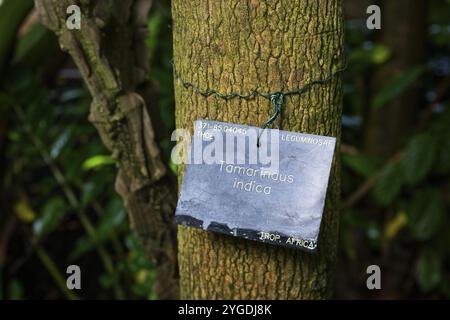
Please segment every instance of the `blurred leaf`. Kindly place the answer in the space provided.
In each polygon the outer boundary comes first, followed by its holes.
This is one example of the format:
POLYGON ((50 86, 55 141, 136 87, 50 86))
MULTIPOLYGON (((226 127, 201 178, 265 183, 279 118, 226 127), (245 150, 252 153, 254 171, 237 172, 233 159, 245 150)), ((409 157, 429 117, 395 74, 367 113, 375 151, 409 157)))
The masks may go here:
MULTIPOLYGON (((351 115, 353 116, 343 114, 342 117, 342 126, 346 128, 360 128, 363 122, 363 121, 362 117, 354 115, 351 115)), ((360 98, 361 98, 359 94, 352 89, 354 88, 348 88, 348 92, 346 92, 347 97, 348 96, 352 96, 349 98, 353 100, 352 104, 355 104, 360 105, 360 98)))
POLYGON ((391 55, 392 50, 388 47, 384 45, 380 44, 374 44, 370 49, 364 48, 356 48, 350 51, 349 56, 349 60, 352 65, 358 64, 363 66, 373 64, 381 64, 387 61, 391 55))
POLYGON ((115 197, 110 202, 103 215, 102 216, 100 221, 98 225, 97 233, 100 239, 106 238, 110 236, 112 231, 113 231, 124 222, 126 221, 126 215, 121 198, 115 197))
POLYGON ((78 238, 75 245, 72 249, 69 256, 69 261, 73 261, 77 259, 86 253, 89 252, 95 248, 95 244, 94 243, 89 237, 85 236, 78 238))
POLYGON ((384 237, 385 240, 388 241, 392 240, 404 226, 406 226, 408 222, 408 218, 407 214, 403 211, 400 211, 395 215, 393 219, 390 220, 387 224, 385 228, 384 237))
POLYGON ((449 140, 447 135, 439 142, 439 150, 437 153, 435 166, 433 168, 435 169, 436 173, 442 175, 446 175, 450 173, 450 138, 449 140))
POLYGON ((19 38, 14 54, 12 64, 16 65, 20 65, 20 67, 33 69, 35 73, 41 66, 45 66, 47 61, 52 59, 52 63, 57 57, 60 49, 55 35, 41 24, 35 22, 24 35, 19 38))
POLYGON ((69 181, 77 181, 84 176, 85 171, 83 169, 82 165, 83 161, 86 157, 85 152, 80 150, 73 152, 66 152, 71 150, 68 148, 64 153, 60 155, 60 161, 64 166, 66 178, 69 181))
POLYGON ((95 183, 91 182, 93 181, 89 181, 85 183, 83 183, 83 185, 81 188, 81 204, 84 209, 90 202, 91 204, 92 199, 94 199, 95 195, 95 183))
POLYGON ((150 55, 153 56, 155 52, 155 50, 158 44, 158 37, 162 22, 163 22, 162 15, 157 11, 149 17, 148 21, 148 25, 149 35, 147 38, 147 47, 148 45, 150 55))
POLYGON ((12 142, 18 142, 20 138, 20 136, 19 132, 15 131, 12 131, 12 130, 8 132, 8 139, 12 142))
POLYGON ((20 281, 16 279, 12 279, 8 287, 8 299, 13 300, 22 300, 24 297, 24 289, 21 281, 20 281))
POLYGON ((69 128, 63 131, 62 133, 54 143, 51 148, 50 153, 51 157, 54 159, 58 158, 62 150, 66 145, 70 138, 72 133, 72 131, 69 126, 69 128))
POLYGON ((381 235, 382 235, 382 231, 379 225, 376 221, 369 221, 365 227, 366 229, 367 238, 369 239, 371 247, 374 248, 378 249, 380 247, 382 238, 381 235))
POLYGON ((415 193, 409 207, 408 213, 411 231, 415 239, 420 240, 424 240, 434 236, 440 227, 441 227, 445 213, 445 203, 442 195, 440 189, 432 189, 430 188, 425 190, 421 190, 415 193))
MULTIPOLYGON (((99 223, 96 226, 96 239, 97 243, 103 243, 109 240, 112 233, 116 231, 126 220, 126 214, 122 202, 119 197, 115 197, 109 204, 108 206, 101 216, 99 223)), ((85 254, 90 251, 95 249, 96 244, 91 238, 87 237, 83 237, 78 239, 74 249, 72 251, 69 258, 70 260, 74 260, 85 254)))
POLYGON ((450 299, 450 276, 448 276, 444 275, 444 277, 443 281, 440 282, 440 290, 444 296, 448 299, 450 299))
POLYGON ((437 153, 437 146, 436 139, 429 134, 423 133, 413 137, 406 148, 405 156, 402 163, 403 163, 405 171, 405 180, 410 184, 414 184, 420 181, 428 174, 432 167, 437 153))
MULTIPOLYGON (((11 95, 1 92, 0 93, 0 107, 7 107, 11 107, 16 103, 14 99, 11 95)), ((6 110, 2 110, 2 111, 6 111, 6 110)))
POLYGON ((64 200, 60 197, 53 197, 46 203, 43 209, 41 216, 34 222, 33 227, 33 231, 39 238, 49 233, 57 227, 62 220, 65 214, 66 206, 64 200))
POLYGON ((178 175, 178 165, 173 162, 171 158, 169 160, 169 167, 173 173, 173 174, 178 175))
POLYGON ((135 276, 135 281, 139 284, 145 283, 147 280, 149 276, 149 274, 148 270, 144 269, 142 269, 138 271, 135 276))
POLYGON ((22 200, 17 203, 16 204, 14 208, 16 214, 20 220, 26 223, 30 223, 34 221, 36 218, 36 214, 33 210, 25 200, 22 200))
POLYGON ((84 90, 81 88, 76 88, 72 89, 68 89, 64 91, 61 95, 60 99, 60 102, 65 103, 81 98, 85 95, 85 90, 84 90))
POLYGON ((379 178, 376 183, 373 189, 373 194, 376 200, 380 205, 385 206, 389 205, 399 194, 404 181, 402 165, 395 163, 393 164, 388 164, 382 171, 379 178))
POLYGON ((116 284, 118 283, 119 278, 119 274, 113 273, 115 274, 109 274, 105 273, 100 276, 99 281, 102 287, 105 288, 111 288, 116 284))
POLYGON ((439 254, 434 251, 435 250, 427 249, 422 251, 419 257, 417 265, 417 270, 416 274, 418 283, 422 291, 428 292, 436 287, 440 282, 442 278, 442 263, 439 254))
POLYGON ((353 155, 344 154, 342 157, 344 165, 348 166, 350 168, 358 174, 363 177, 369 177, 374 174, 377 169, 378 165, 376 160, 367 155, 361 153, 351 154, 353 155))
POLYGON ((155 283, 156 275, 155 271, 148 259, 146 259, 144 254, 143 249, 137 237, 135 232, 131 232, 126 238, 126 243, 130 251, 129 255, 127 257, 125 265, 130 273, 134 276, 134 282, 132 288, 133 293, 137 296, 144 297, 150 299, 155 299, 156 297, 153 288, 153 284, 155 283))
POLYGON ((372 108, 377 109, 381 108, 381 107, 403 93, 406 89, 412 85, 425 70, 425 67, 419 66, 406 71, 398 76, 385 84, 373 99, 372 104, 372 108))
POLYGON ((81 189, 82 193, 81 200, 82 208, 86 207, 91 204, 94 199, 97 201, 101 201, 103 195, 107 192, 109 196, 109 200, 115 199, 115 193, 110 194, 113 190, 113 183, 114 175, 105 170, 99 170, 91 173, 87 182, 82 182, 81 189))
POLYGON ((4 0, 1 7, 0 14, 0 28, 2 35, 0 38, 0 73, 2 73, 4 67, 10 54, 13 49, 14 43, 16 36, 21 24, 33 7, 33 0, 24 0, 20 1, 14 0, 4 0))
POLYGON ((83 169, 87 171, 96 168, 102 167, 102 166, 114 164, 115 162, 110 155, 96 155, 86 160, 83 164, 83 169))
POLYGON ((388 59, 391 55, 392 50, 388 47, 380 44, 376 44, 373 48, 372 50, 371 57, 371 62, 375 64, 381 64, 387 61, 388 59))
POLYGON ((92 181, 89 181, 85 183, 84 182, 81 188, 82 193, 81 200, 81 204, 83 208, 90 204, 90 203, 97 195, 100 190, 98 189, 96 183, 92 181))
POLYGON ((351 231, 353 231, 360 227, 357 220, 364 216, 353 208, 349 208, 343 212, 341 221, 340 226, 340 242, 341 248, 343 248, 348 257, 353 260, 353 259, 357 258, 357 243, 355 240, 355 233, 351 231))

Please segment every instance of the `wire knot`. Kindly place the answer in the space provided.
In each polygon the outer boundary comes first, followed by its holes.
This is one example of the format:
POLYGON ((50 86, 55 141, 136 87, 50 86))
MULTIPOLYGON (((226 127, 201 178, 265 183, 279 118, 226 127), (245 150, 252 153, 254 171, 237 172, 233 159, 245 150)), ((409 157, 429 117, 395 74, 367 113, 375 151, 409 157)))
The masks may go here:
POLYGON ((270 98, 271 102, 274 106, 278 106, 283 104, 284 98, 284 93, 280 92, 277 92, 270 94, 270 98))
POLYGON ((257 141, 257 145, 259 148, 260 144, 260 139, 265 129, 273 123, 279 116, 281 114, 282 108, 284 101, 285 94, 281 92, 270 93, 269 98, 271 103, 274 108, 274 112, 270 118, 265 122, 259 135, 257 141))
POLYGON ((264 129, 271 125, 278 117, 281 113, 283 104, 284 102, 284 93, 280 92, 277 92, 270 94, 270 99, 271 103, 274 108, 274 112, 272 115, 266 122, 263 126, 263 130, 264 129))

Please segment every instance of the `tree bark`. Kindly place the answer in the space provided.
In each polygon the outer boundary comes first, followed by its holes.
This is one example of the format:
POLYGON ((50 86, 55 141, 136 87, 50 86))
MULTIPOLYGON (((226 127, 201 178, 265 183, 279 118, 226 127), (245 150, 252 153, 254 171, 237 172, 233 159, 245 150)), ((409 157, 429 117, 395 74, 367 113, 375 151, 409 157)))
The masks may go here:
POLYGON ((146 78, 149 70, 147 50, 145 42, 147 31, 147 16, 151 4, 151 0, 111 0, 107 1, 93 0, 74 1, 52 0, 35 0, 42 22, 58 35, 61 48, 69 53, 78 67, 93 98, 89 119, 96 127, 104 143, 111 151, 118 165, 119 171, 116 181, 116 189, 124 200, 132 225, 142 241, 144 248, 156 267, 157 279, 155 290, 159 298, 178 298, 178 276, 176 238, 176 229, 171 221, 176 202, 176 185, 172 183, 160 156, 159 148, 154 139, 154 134, 149 114, 150 103, 146 92, 148 85, 146 78), (68 30, 66 26, 66 8, 72 4, 78 4, 81 8, 81 30, 68 30))
MULTIPOLYGON (((378 41, 392 50, 392 55, 389 61, 375 71, 371 81, 371 90, 374 96, 386 83, 407 71, 424 63, 426 46, 426 37, 427 1, 423 0, 415 1, 413 5, 410 0, 384 0, 381 5, 382 13, 382 28, 379 33, 378 41)), ((401 148, 414 127, 422 101, 421 96, 421 90, 416 86, 412 86, 399 96, 377 110, 369 109, 365 126, 364 150, 370 154, 383 157, 389 157, 401 148)))
MULTIPOLYGON (((338 0, 216 1, 196 0, 192 1, 174 0, 172 4, 173 22, 174 60, 177 69, 183 78, 205 89, 212 88, 224 93, 236 92, 247 93, 254 89, 263 92, 287 91, 298 88, 312 80, 325 78, 343 64, 343 41, 344 33, 342 1, 338 0)), ((334 158, 328 193, 321 229, 317 254, 313 254, 234 238, 180 226, 178 232, 181 298, 201 299, 317 299, 330 297, 338 236, 339 160, 334 158)), ((337 75, 330 83, 312 88, 301 96, 287 96, 279 125, 279 129, 334 136, 338 137, 338 151, 341 123, 341 80, 337 75)), ((205 98, 182 86, 179 81, 175 81, 176 111, 176 127, 193 129, 193 121, 200 118, 252 125, 261 126, 273 111, 269 101, 259 97, 248 101, 237 99, 225 101, 213 96, 205 98)))

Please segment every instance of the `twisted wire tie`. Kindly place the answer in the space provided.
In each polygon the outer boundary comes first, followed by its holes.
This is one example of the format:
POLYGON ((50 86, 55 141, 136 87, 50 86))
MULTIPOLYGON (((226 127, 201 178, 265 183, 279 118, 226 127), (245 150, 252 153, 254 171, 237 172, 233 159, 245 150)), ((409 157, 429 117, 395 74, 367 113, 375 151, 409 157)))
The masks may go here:
POLYGON ((257 146, 260 147, 260 138, 267 127, 274 123, 276 119, 280 116, 284 102, 284 97, 292 95, 301 95, 314 85, 324 85, 331 81, 334 77, 347 69, 348 65, 348 61, 346 57, 345 58, 344 66, 333 72, 326 78, 313 80, 299 88, 284 92, 261 93, 256 90, 252 90, 247 94, 245 94, 234 92, 227 94, 222 93, 214 89, 208 88, 205 90, 200 89, 199 87, 191 82, 185 81, 177 70, 173 60, 170 60, 173 70, 173 74, 175 79, 181 82, 181 83, 185 89, 191 89, 196 93, 201 95, 206 98, 213 95, 220 98, 227 100, 235 98, 240 98, 245 100, 249 100, 259 96, 264 98, 269 99, 274 109, 274 113, 267 119, 263 125, 257 140, 257 146))

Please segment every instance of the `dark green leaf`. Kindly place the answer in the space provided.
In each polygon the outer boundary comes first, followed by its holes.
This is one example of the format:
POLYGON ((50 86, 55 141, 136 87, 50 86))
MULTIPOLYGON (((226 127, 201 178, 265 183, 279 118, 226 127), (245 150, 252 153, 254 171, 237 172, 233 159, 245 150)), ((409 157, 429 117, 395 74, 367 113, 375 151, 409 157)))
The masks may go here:
POLYGON ((90 238, 85 236, 86 237, 81 237, 77 240, 75 245, 72 249, 69 256, 69 261, 73 261, 77 259, 81 256, 88 252, 92 251, 95 247, 95 243, 90 238))
POLYGON ((422 291, 428 292, 434 288, 438 285, 442 278, 442 263, 440 257, 434 250, 429 249, 422 251, 419 257, 417 265, 417 272, 416 274, 418 283, 422 291))
POLYGON ((57 227, 62 220, 66 209, 65 201, 60 197, 54 197, 49 200, 44 207, 42 213, 38 219, 34 222, 33 227, 33 231, 39 238, 49 233, 57 227))
MULTIPOLYGON (((118 229, 126 220, 126 214, 122 202, 119 197, 115 197, 109 204, 106 209, 103 213, 99 222, 96 227, 96 240, 98 244, 104 243, 109 240, 112 233, 118 229)), ((88 252, 92 251, 97 245, 91 238, 87 237, 83 237, 78 239, 74 249, 72 251, 69 258, 72 261, 78 258, 88 252)))
POLYGON ((437 153, 436 159, 436 163, 434 167, 436 173, 442 175, 446 175, 450 173, 450 140, 447 135, 439 144, 439 150, 437 153))
POLYGON ((407 71, 395 78, 390 81, 385 85, 381 89, 378 93, 374 98, 372 102, 372 108, 377 109, 383 106, 401 94, 417 80, 420 75, 424 72, 425 68, 422 66, 418 66, 407 71))
POLYGON ((71 136, 72 132, 69 127, 69 129, 63 131, 62 133, 54 143, 51 148, 50 153, 51 157, 54 159, 58 158, 63 148, 65 147, 71 136))
POLYGON ((376 160, 362 153, 358 153, 353 155, 343 155, 342 157, 344 165, 348 166, 350 168, 358 174, 363 177, 368 177, 372 175, 376 170, 378 166, 376 160))
POLYGON ((8 299, 13 300, 19 300, 23 299, 24 295, 24 288, 22 282, 16 279, 12 279, 8 287, 8 299))
POLYGON ((422 240, 428 239, 437 233, 442 224, 445 213, 445 203, 442 195, 439 189, 427 189, 425 190, 421 190, 415 193, 409 207, 408 213, 409 219, 409 225, 412 233, 415 239, 422 240))
POLYGON ((436 139, 429 134, 423 133, 413 137, 407 146, 403 162, 405 174, 405 180, 411 185, 420 181, 430 172, 437 154, 437 146, 436 139))
POLYGON ((99 192, 98 187, 94 182, 90 181, 89 181, 85 183, 84 183, 81 188, 82 192, 81 200, 81 204, 83 208, 87 206, 95 197, 99 192))
POLYGON ((105 239, 110 236, 111 232, 113 231, 125 221, 126 221, 126 214, 124 209, 123 204, 120 198, 116 197, 110 202, 101 218, 100 223, 99 221, 97 233, 100 239, 105 239))
POLYGON ((9 109, 17 102, 15 102, 13 97, 8 94, 7 94, 0 92, 0 110, 3 110, 3 108, 8 109, 9 109))
POLYGON ((385 45, 379 44, 375 44, 372 48, 368 49, 364 48, 360 48, 356 49, 350 51, 349 60, 352 65, 356 64, 360 65, 381 64, 387 61, 391 55, 391 49, 385 45))
POLYGON ((387 165, 382 171, 380 176, 373 189, 373 194, 376 200, 380 205, 385 206, 389 205, 399 194, 402 186, 404 182, 403 170, 401 165, 397 163, 387 165))

